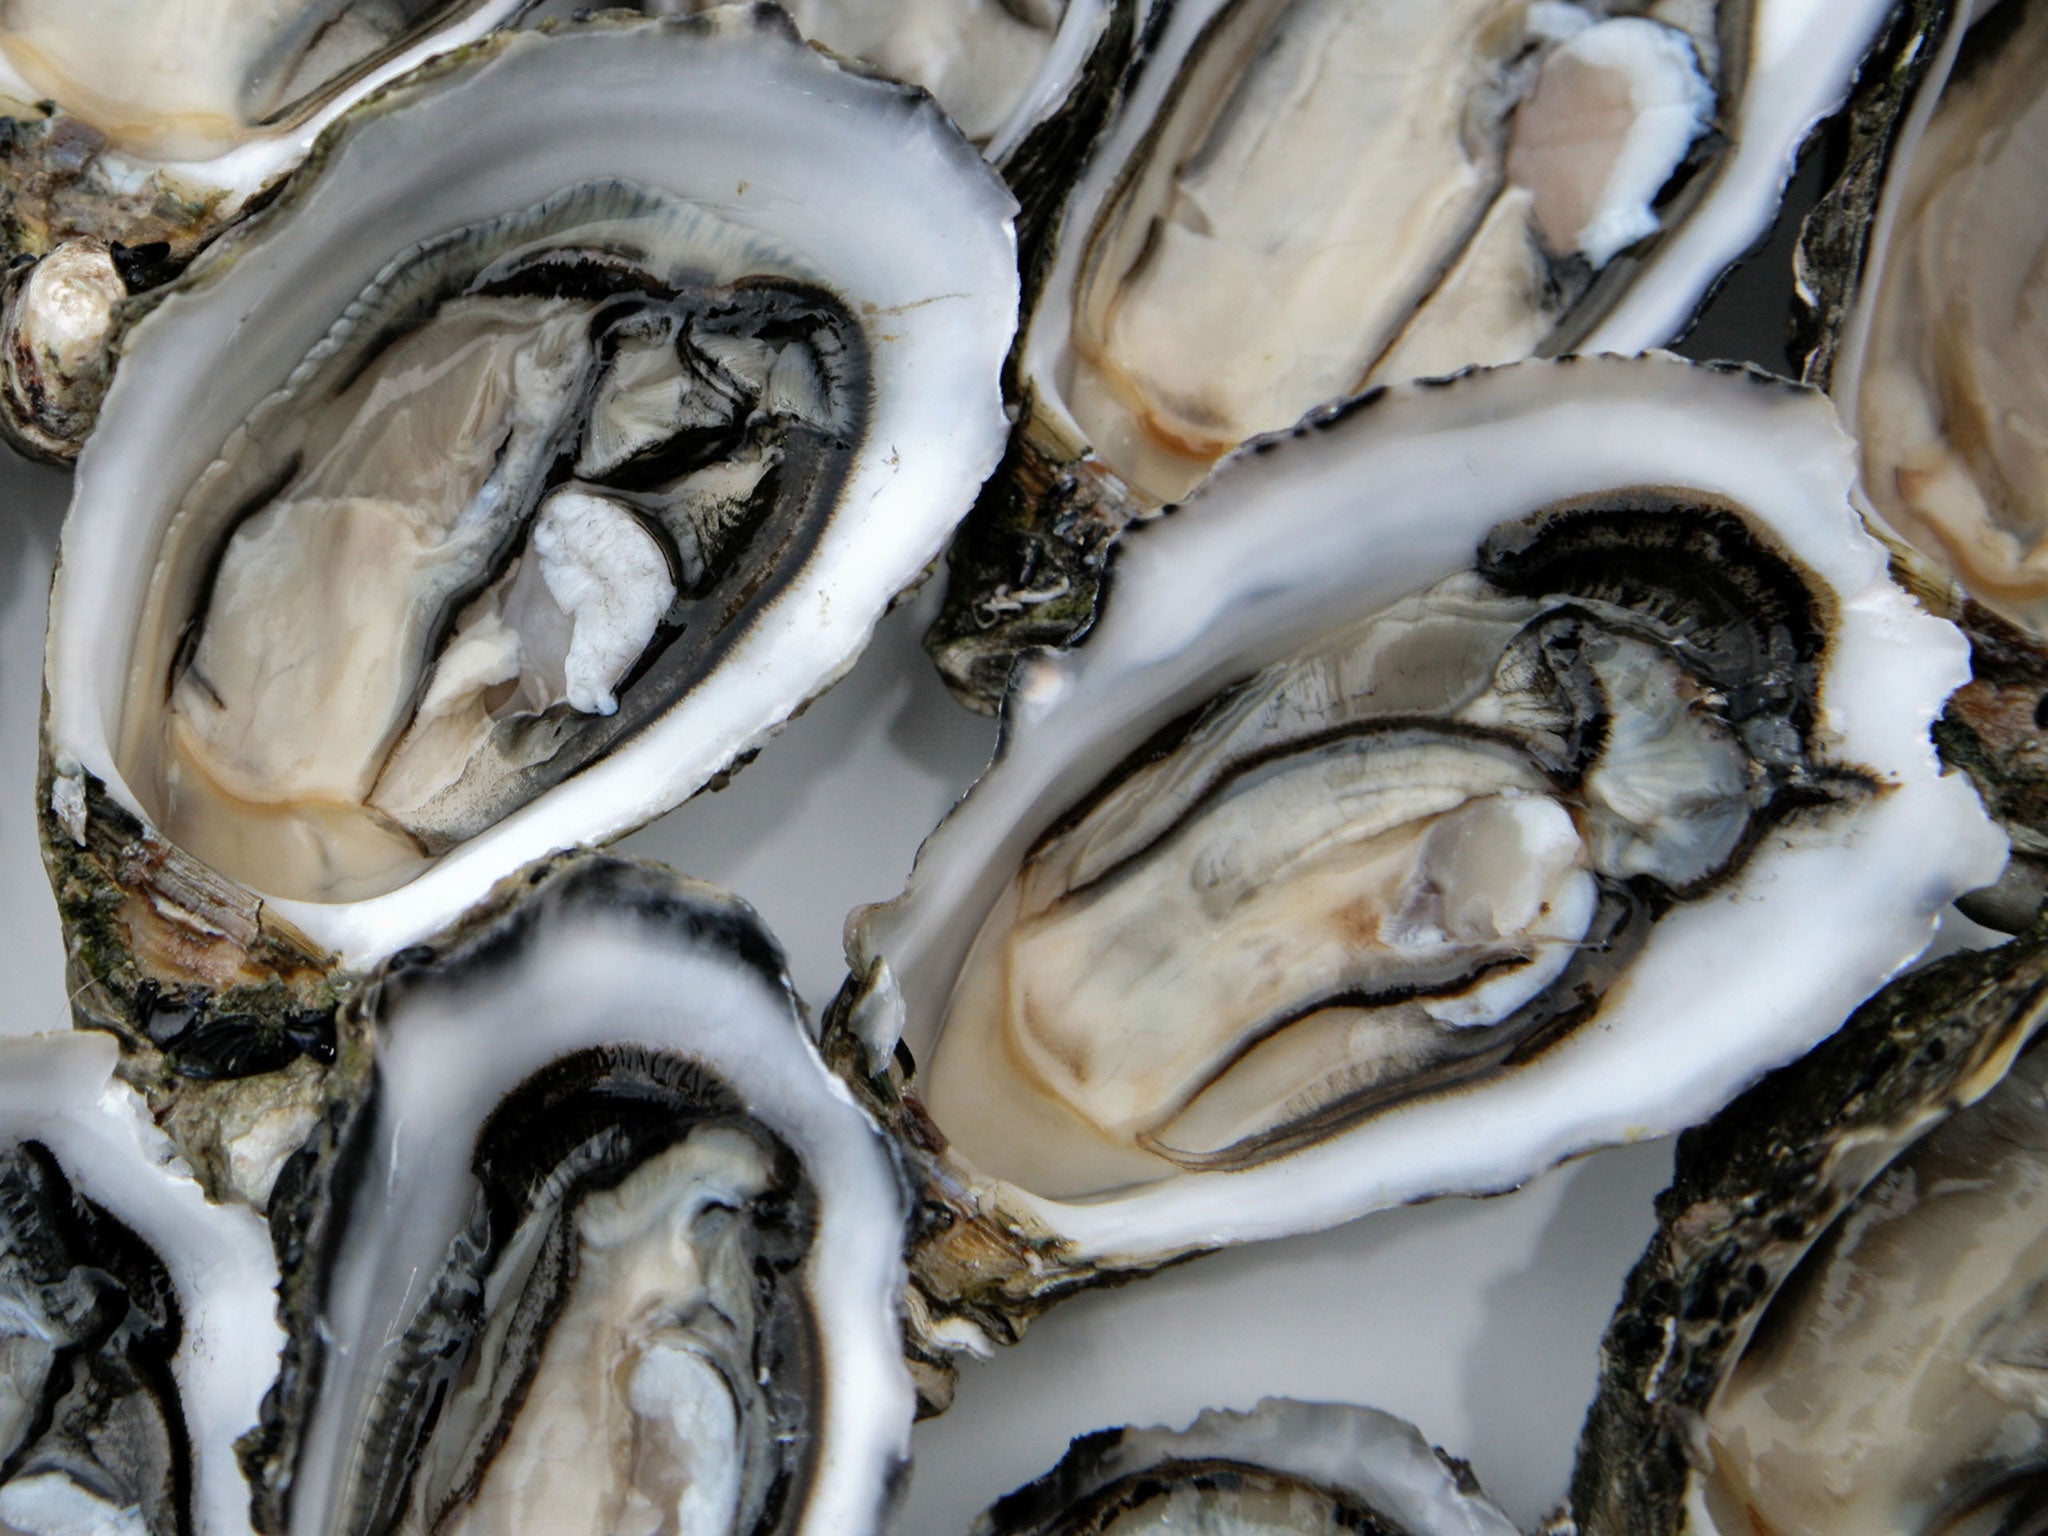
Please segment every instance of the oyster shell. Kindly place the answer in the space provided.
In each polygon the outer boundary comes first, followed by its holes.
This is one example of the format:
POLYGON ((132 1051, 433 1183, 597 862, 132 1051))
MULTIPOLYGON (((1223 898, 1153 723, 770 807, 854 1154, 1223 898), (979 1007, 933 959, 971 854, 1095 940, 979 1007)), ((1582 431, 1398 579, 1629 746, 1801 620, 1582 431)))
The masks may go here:
POLYGON ((0 24, 0 91, 11 102, 43 104, 93 129, 112 152, 189 177, 217 167, 212 184, 252 191, 309 146, 320 128, 365 93, 410 68, 426 54, 470 41, 520 8, 503 0, 241 0, 184 0, 148 5, 116 1, 86 9, 57 0, 10 0, 0 24))
POLYGON ((169 837, 210 864, 274 895, 333 904, 384 894, 652 722, 703 683, 746 629, 774 627, 807 565, 818 589, 823 543, 850 496, 873 385, 863 328, 844 302, 786 257, 681 199, 602 181, 417 246, 377 276, 277 393, 260 403, 174 509, 142 612, 117 761, 169 837))
POLYGON ((2035 357, 2040 256, 2048 231, 2038 220, 2039 162, 2048 149, 2048 9, 2024 0, 1995 5, 1915 9, 1908 34, 1917 53, 1880 80, 1890 94, 1871 106, 1870 157, 1885 153, 1882 195, 1869 172, 1841 188, 1807 234, 1804 268, 1823 325, 1807 374, 1828 386, 1863 443, 1862 490, 1874 515, 1978 599, 2038 635, 2048 621, 2048 586, 2041 546, 2048 529, 2048 480, 2040 445, 2048 398, 2035 357))
POLYGON ((1809 128, 1837 103, 1886 4, 1563 5, 1492 0, 1429 7, 1242 0, 1174 6, 1139 62, 1057 223, 1047 259, 1027 288, 1027 318, 1012 365, 1023 412, 1005 465, 954 549, 950 601, 930 640, 942 671, 964 701, 992 705, 1019 645, 1065 642, 1090 622, 1104 544, 1127 522, 1183 495, 1223 452, 1365 386, 1568 350, 1632 352, 1673 339, 1713 282, 1764 233, 1809 128))
POLYGON ((214 1207, 172 1156, 135 1093, 113 1080, 116 1046, 102 1035, 13 1038, 0 1043, 0 1528, 28 1533, 86 1531, 158 1536, 248 1531, 248 1489, 237 1464, 235 1439, 253 1424, 284 1340, 270 1318, 277 1273, 261 1222, 247 1209, 214 1207))
POLYGON ((903 1469, 915 1396, 897 1342, 906 1197, 889 1147, 816 1057, 773 939, 737 899, 651 866, 584 853, 527 869, 449 931, 393 959, 363 994, 376 1063, 365 1093, 341 1099, 275 1205, 293 1350, 250 1452, 264 1528, 334 1532, 533 1530, 859 1533, 879 1530, 903 1469))
POLYGON ((924 1158, 934 1222, 913 1265, 931 1338, 1011 1338, 1034 1311, 1089 1279, 1220 1244, 1310 1230, 1403 1200, 1508 1188, 1573 1152, 1692 1123, 1763 1070, 1807 1047, 1924 944, 1945 901, 1995 874, 2004 853, 1966 782, 1937 774, 1927 724, 1964 673, 1961 639, 1892 586, 1847 502, 1847 448, 1823 402, 1790 386, 1654 360, 1534 364, 1366 398, 1240 458, 1118 556, 1119 604, 1079 650, 1019 670, 996 763, 927 844, 905 895, 849 926, 852 973, 827 1041, 924 1158), (1808 964, 1823 919, 1832 964, 1808 964), (1071 931, 1070 958, 1043 959, 1071 931), (1611 768, 1571 756, 1614 751, 1611 768))
POLYGON ((1944 758, 1969 772, 2014 840, 2015 857, 1997 888, 1970 897, 1971 915, 2011 932, 2028 926, 2048 882, 2048 818, 2041 798, 2039 697, 2048 675, 2027 549, 2041 510, 2027 486, 2027 420, 2041 408, 2025 347, 2024 269, 2030 195, 2026 144, 2047 120, 2028 59, 2043 37, 2039 7, 1922 1, 1900 6, 1872 54, 1851 107, 1842 171, 1801 228, 1796 353, 1809 381, 1828 389, 1863 442, 1858 505, 1892 547, 1895 571, 1932 610, 1953 618, 1972 639, 1974 680, 1953 702, 1938 737, 1944 758), (1986 259, 2011 259, 2005 274, 1979 271, 1986 259))
POLYGON ((1755 1530, 1966 1532, 2030 1530, 2040 1511, 2040 1460, 2048 1429, 2037 1385, 2044 1269, 2041 1165, 2048 1058, 2035 1041, 2048 1004, 2048 955, 2038 928, 1997 950, 1949 957, 1887 987, 1809 1057, 1774 1074, 1680 1143, 1673 1185, 1658 1201, 1659 1232, 1631 1275, 1601 1352, 1601 1383, 1582 1437, 1568 1511, 1546 1528, 1560 1532, 1711 1536, 1755 1530))
POLYGON ((0 311, 0 415, 17 447, 59 462, 75 454, 96 417, 111 369, 111 339, 118 309, 130 291, 110 248, 96 238, 80 237, 65 241, 44 258, 9 274, 0 311))
POLYGON ((997 453, 1004 424, 996 379, 1017 292, 1006 193, 923 94, 833 65, 765 7, 676 22, 615 20, 500 37, 391 88, 327 136, 317 165, 168 289, 129 334, 102 441, 82 459, 60 556, 48 657, 43 830, 87 1019, 174 1055, 224 1017, 251 1024, 266 1069, 326 1032, 349 973, 442 927, 511 868, 565 844, 619 836, 731 770, 851 664, 883 610, 927 569, 997 453), (332 581, 338 562, 380 577, 332 581))
MULTIPOLYGON (((1102 102, 1132 55, 1142 0, 910 0, 795 0, 787 9, 803 34, 820 45, 927 89, 994 164, 1009 162, 1026 139, 1058 118, 1084 117, 1099 120, 1102 102)), ((709 0, 641 0, 642 8, 656 14, 699 12, 710 8, 709 0)))
POLYGON ((1359 1532, 1363 1536, 1513 1536, 1515 1526, 1482 1494, 1468 1467, 1432 1447, 1406 1422, 1369 1408, 1273 1398, 1246 1412, 1209 1410, 1181 1430, 1123 1428, 1080 1436, 1054 1470, 998 1501, 976 1521, 971 1536, 1072 1536, 1194 1530, 1226 1536, 1319 1530, 1359 1532))

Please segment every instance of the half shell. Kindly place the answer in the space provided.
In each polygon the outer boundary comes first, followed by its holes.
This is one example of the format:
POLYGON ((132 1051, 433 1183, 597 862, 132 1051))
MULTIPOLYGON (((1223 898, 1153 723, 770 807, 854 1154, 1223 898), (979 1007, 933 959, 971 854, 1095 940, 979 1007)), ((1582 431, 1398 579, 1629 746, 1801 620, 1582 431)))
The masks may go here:
POLYGON ((858 916, 848 930, 853 979, 835 1007, 829 1045, 923 1156, 934 1219, 915 1266, 936 1337, 963 1320, 996 1339, 1090 1276, 1144 1267, 1193 1250, 1314 1229, 1405 1200, 1509 1188, 1577 1151, 1693 1124, 1769 1067, 1813 1044, 1927 941, 1936 913, 1959 891, 1989 880, 2003 848, 1960 777, 1942 778, 1927 727, 1964 675, 1962 642, 1887 581, 1847 499, 1847 447, 1821 399, 1780 382, 1689 367, 1671 359, 1566 361, 1474 374, 1446 386, 1385 391, 1261 444, 1123 547, 1116 607, 1077 650, 1021 668, 996 762, 923 849, 902 897, 858 916), (1555 654, 1600 670, 1669 620, 1686 656, 1738 614, 1781 640, 1728 641, 1762 671, 1714 682, 1672 677, 1659 664, 1594 688, 1608 702, 1585 741, 1659 743, 1639 757, 1574 779, 1571 770, 1516 768, 1495 752, 1521 708, 1516 622, 1492 630, 1492 561, 1507 552, 1532 555, 1544 612, 1587 614, 1615 602, 1610 641, 1587 638, 1555 654), (1630 801, 1667 833, 1726 793, 1750 831, 1720 824, 1739 851, 1711 878, 1693 879, 1621 852, 1593 804, 1630 801), (1014 964, 1003 1022, 959 1042, 993 949, 1080 925, 1071 997, 1014 964), (1743 712, 1796 676, 1811 698, 1800 788, 1752 800, 1772 780, 1767 742, 1791 739, 1743 712), (1081 894, 1010 930, 1004 900, 1075 864, 1081 894), (1826 624, 1809 671, 1782 644, 1790 594, 1826 624), (1265 905, 1299 899, 1317 918, 1281 924, 1318 942, 1267 944, 1257 920, 1265 905), (1724 749, 1693 737, 1726 729, 1762 755, 1708 791, 1724 749), (1594 889, 1635 892, 1637 916, 1609 925, 1594 889), (1658 726, 1628 725, 1634 697, 1661 701, 1658 726), (1339 749, 1370 747, 1359 786, 1339 749), (1439 743, 1390 767, 1372 754, 1439 743), (1091 913, 1110 912, 1090 959, 1091 913), (1182 1060, 1198 1018, 1200 1059, 1182 1060))
POLYGON ((290 190, 197 263, 132 330, 102 439, 81 461, 53 594, 42 802, 47 850, 85 1017, 176 1058, 221 1018, 254 1023, 263 1048, 189 1063, 200 1075, 238 1074, 297 1058, 358 969, 439 929, 519 864, 568 844, 620 836, 730 771, 852 663, 884 609, 928 568, 996 455, 1004 425, 996 378, 1016 306, 1008 195, 924 95, 833 64, 764 7, 685 22, 611 21, 501 37, 410 78, 339 124, 290 190), (233 772, 206 796, 221 815, 187 847, 179 794, 205 785, 164 742, 217 703, 233 772), (333 784, 376 780, 409 743, 429 768, 401 794, 427 817, 393 842, 381 806, 329 801, 333 784), (402 859, 351 891, 335 884, 334 818, 378 830, 402 859), (413 350, 440 346, 449 366, 407 373, 413 350))
POLYGON ((315 1532, 722 1530, 838 1536, 880 1531, 902 1475, 915 1396, 899 1347, 905 1195, 890 1148, 815 1054, 773 938, 735 897, 650 866, 585 853, 526 869, 448 932, 395 958, 363 994, 375 1065, 362 1093, 338 1101, 274 1204, 293 1350, 249 1454, 267 1527, 315 1532))
POLYGON ((1806 135, 1840 100, 1889 6, 1871 0, 1579 6, 1487 0, 1438 5, 1204 0, 1163 11, 1027 282, 1027 316, 1012 366, 1021 415, 1007 458, 951 555, 949 601, 927 644, 962 701, 990 708, 1021 645, 1065 643, 1091 622, 1104 548, 1127 522, 1183 495, 1217 458, 1256 433, 1286 429, 1305 411, 1371 385, 1567 351, 1636 352, 1674 339, 1727 268, 1764 235, 1806 135))
POLYGON ((2042 1057, 2034 1039, 2048 1010, 2048 956, 2038 929, 1997 950, 1953 956, 1890 985, 1809 1057, 1772 1075, 1680 1143, 1673 1186, 1658 1199, 1659 1232, 1631 1274, 1601 1351, 1601 1382, 1580 1443, 1568 1510, 1548 1528, 1590 1536, 1716 1536, 1759 1527, 1808 1531, 2007 1531, 2039 1504, 2040 1455, 2048 1430, 2034 1386, 2042 1285, 2042 1057))
POLYGON ((1228 1536, 1324 1529, 1373 1536, 1513 1536, 1513 1524, 1481 1492, 1468 1467, 1429 1445, 1412 1425, 1371 1408, 1267 1398, 1248 1412, 1207 1410, 1178 1432, 1161 1428, 1104 1430, 1077 1438, 1057 1467, 994 1504, 978 1519, 971 1536, 1069 1536, 1112 1531, 1122 1536, 1193 1529, 1228 1536))

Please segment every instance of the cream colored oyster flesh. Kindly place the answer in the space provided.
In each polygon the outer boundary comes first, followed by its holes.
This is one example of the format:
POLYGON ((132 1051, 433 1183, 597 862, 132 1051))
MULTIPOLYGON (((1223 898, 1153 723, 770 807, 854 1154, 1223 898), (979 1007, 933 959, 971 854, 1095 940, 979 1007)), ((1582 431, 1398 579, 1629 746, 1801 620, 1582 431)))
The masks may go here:
POLYGON ((1661 910, 1710 890, 1737 868, 1786 795, 1851 803, 1868 791, 1857 773, 1806 759, 1799 696, 1820 608, 1778 556, 1744 540, 1726 512, 1557 511, 1539 533, 1501 532, 1481 571, 1450 577, 1220 695, 1183 731, 1167 731, 1053 825, 985 920, 958 979, 931 1063, 927 1103, 962 1155, 981 1171, 1065 1200, 1187 1171, 1249 1166, 1350 1120, 1542 1049, 1633 954, 1661 910), (1643 569, 1709 557, 1735 577, 1725 592, 1646 584, 1643 569), (1507 552, 1524 535, 1537 555, 1507 552))
POLYGON ((853 318, 797 264, 717 218, 674 199, 601 182, 514 216, 438 239, 392 264, 278 393, 258 409, 186 495, 179 522, 230 529, 198 593, 174 561, 158 569, 143 634, 163 637, 141 651, 126 710, 126 758, 134 783, 151 785, 164 831, 216 867, 275 894, 334 901, 388 890, 537 791, 537 773, 561 773, 591 756, 578 739, 612 735, 656 710, 642 677, 712 644, 712 635, 773 575, 762 564, 803 547, 859 433, 865 350, 853 318))
POLYGON ((116 803, 175 855, 233 883, 322 948, 364 964, 438 929, 519 862, 640 827, 737 765, 849 668, 888 605, 923 577, 1001 450, 1000 368, 1018 306, 1012 198, 927 96, 810 48, 773 6, 732 7, 698 18, 597 17, 497 35, 387 88, 327 131, 317 163, 196 261, 128 329, 102 435, 81 458, 52 607, 46 751, 56 838, 82 847, 116 803))
POLYGON ((833 0, 793 0, 788 9, 803 33, 837 52, 871 62, 882 71, 926 87, 972 140, 984 143, 1006 125, 1045 63, 1066 8, 1065 0, 833 0))

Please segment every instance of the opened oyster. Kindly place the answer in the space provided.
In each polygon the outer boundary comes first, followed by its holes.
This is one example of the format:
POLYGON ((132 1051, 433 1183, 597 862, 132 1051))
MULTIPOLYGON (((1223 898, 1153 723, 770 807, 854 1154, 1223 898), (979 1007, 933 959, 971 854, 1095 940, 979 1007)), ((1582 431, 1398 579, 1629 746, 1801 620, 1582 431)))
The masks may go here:
POLYGON ((952 595, 930 643, 961 696, 993 703, 1020 643, 1062 643, 1089 622, 1102 546, 1127 520, 1182 496, 1222 453, 1365 386, 1569 350, 1636 351, 1674 338, 1720 273, 1763 234, 1806 132, 1841 96, 1887 4, 1727 0, 1717 6, 1482 0, 1424 6, 1325 0, 1224 4, 1176 4, 1139 60, 1028 284, 1028 317, 1012 367, 1026 409, 1006 462, 952 556, 952 595))
MULTIPOLYGON (((1135 47, 1144 0, 897 0, 794 0, 786 8, 805 36, 837 53, 871 63, 888 74, 926 88, 994 164, 1023 160, 1037 177, 1059 175, 1052 141, 1077 155, 1102 110, 1135 47), (1035 134, 1043 141, 1029 150, 1021 147, 1035 134)), ((684 13, 708 10, 713 0, 638 0, 649 13, 684 13)))
POLYGON ((1925 943, 1940 907, 1997 872, 2004 850, 1965 781, 1938 776, 1927 725, 1964 672, 1961 638, 1894 589, 1847 501, 1848 449, 1822 400, 1789 386, 1654 360, 1535 364, 1367 398, 1232 462, 1176 514, 1132 537, 1115 567, 1118 602, 1081 649, 1019 669, 997 762, 926 845, 907 893, 849 928, 853 978, 833 1020, 849 1068, 926 1154, 936 1223, 914 1266, 938 1336, 966 1321, 997 1338, 1086 1278, 1218 1244, 1308 1230, 1405 1200, 1510 1187, 1573 1152, 1693 1123, 1760 1072, 1809 1046, 1925 943))
POLYGON ((1659 1199, 1660 1231, 1632 1274, 1602 1350, 1602 1384, 1586 1423, 1568 1511, 1551 1528, 1591 1536, 1734 1536, 1764 1529, 1812 1533, 2015 1533, 2040 1529, 2048 1416, 2039 1385, 2044 1296, 2048 1296, 2048 1055, 2035 1040, 2048 1007, 2048 956, 2038 929, 1996 951, 1955 956, 1892 984, 1810 1057, 1773 1075, 1681 1143, 1673 1187, 1659 1199))
POLYGON ((8 211, 5 254, 10 266, 0 330, 0 432, 22 451, 60 461, 75 456, 94 420, 109 370, 118 306, 127 295, 163 281, 306 156, 320 131, 342 111, 435 53, 467 44, 513 18, 533 0, 123 0, 82 6, 69 0, 11 0, 0 12, 0 111, 8 130, 0 154, 0 192, 8 211))
POLYGON ((1829 389, 1861 440, 1859 503, 1894 548, 1894 567, 1931 609, 1954 618, 1973 641, 1973 682, 1954 699, 1937 737, 1945 759, 1967 770, 2013 838, 2015 857, 1999 887, 1971 898, 1972 915, 2013 932, 2028 926, 2048 883, 2048 825, 2036 706, 2048 679, 2040 576, 2043 492, 2030 444, 2044 415, 2039 372, 2029 349, 2032 269, 2042 232, 2029 226, 2047 108, 2038 68, 2048 36, 2041 6, 2012 2, 1969 7, 1924 0, 1899 7, 1869 62, 1853 104, 1842 172, 1801 228, 1799 350, 1807 379, 1829 389))
POLYGON ((261 1395, 275 1373, 283 1336, 270 1322, 276 1273, 262 1224, 249 1210, 209 1205, 194 1180, 178 1168, 135 1093, 112 1080, 117 1049, 105 1036, 70 1035, 0 1041, 0 1529, 23 1533, 118 1532, 125 1536, 219 1536, 248 1529, 248 1488, 237 1465, 234 1442, 256 1421, 261 1395))
POLYGON ((769 1532, 848 1536, 879 1530, 905 1458, 914 1397, 898 1346, 905 1198, 889 1148, 816 1057, 772 939, 737 899, 646 865, 585 854, 528 869, 448 933, 408 951, 376 976, 362 1003, 373 1030, 374 1074, 364 1095, 342 1101, 275 1201, 293 1351, 250 1452, 264 1528, 315 1531, 769 1532))
POLYGON ((1829 386, 1863 444, 1862 487, 1875 514, 1978 599, 2039 635, 2048 627, 2048 479, 2048 383, 2040 366, 2042 255, 2048 232, 2041 218, 2040 169, 2048 144, 2048 8, 2031 0, 2003 0, 1991 5, 1912 8, 1899 64, 1877 83, 1890 93, 1872 106, 1871 159, 1884 155, 1882 180, 1870 171, 1843 184, 1808 232, 1803 273, 1825 323, 1808 374, 1829 386))
POLYGON ((83 457, 60 556, 47 665, 45 836, 87 1018, 174 1053, 223 1016, 254 1022, 271 1067, 334 1011, 344 963, 369 963, 441 927, 512 867, 564 845, 619 836, 730 770, 851 664, 883 610, 927 569, 997 453, 1004 424, 996 381, 1017 292, 1006 193, 922 94, 833 65, 765 7, 686 22, 612 21, 499 38, 393 88, 332 131, 316 170, 193 267, 130 333, 103 440, 83 457))
POLYGON ((1199 1531, 1219 1536, 1345 1531, 1367 1536, 1514 1536, 1515 1527, 1481 1492, 1467 1467, 1429 1446, 1412 1425, 1383 1413, 1351 1405, 1268 1399, 1246 1413, 1210 1410, 1183 1429, 1105 1430, 1079 1437, 1052 1472, 998 1501, 977 1521, 971 1536, 1133 1536, 1145 1532, 1199 1531))

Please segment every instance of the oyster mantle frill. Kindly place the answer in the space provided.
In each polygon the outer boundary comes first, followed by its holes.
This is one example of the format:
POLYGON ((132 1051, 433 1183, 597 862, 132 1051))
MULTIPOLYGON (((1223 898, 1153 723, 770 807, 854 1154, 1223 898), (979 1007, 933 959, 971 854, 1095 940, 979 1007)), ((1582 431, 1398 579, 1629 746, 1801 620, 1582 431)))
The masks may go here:
POLYGON ((383 893, 650 721, 704 678, 810 560, 837 509, 866 424, 868 350, 856 315, 777 248, 681 199, 600 182, 423 244, 382 272, 278 394, 260 405, 171 516, 173 550, 232 515, 189 618, 195 574, 171 558, 157 567, 124 719, 123 766, 173 841, 272 894, 330 902, 383 893))
POLYGON ((1736 881, 1757 845, 1790 817, 1847 814, 1878 787, 1858 766, 1828 761, 1814 738, 1814 689, 1830 617, 1801 574, 1710 498, 1627 489, 1499 524, 1477 551, 1477 564, 1216 696, 1189 723, 1164 730, 1035 844, 965 960, 929 1070, 925 1101, 974 1165, 1048 1194, 1082 1198, 1170 1171, 1250 1167, 1373 1113, 1535 1055, 1583 1025, 1587 1006, 1633 962, 1661 913, 1736 881), (1047 1110, 1020 1120, 1008 1073, 1035 1081, 1047 1110))
POLYGON ((935 1199, 955 1213, 916 1266, 933 1304, 1002 1337, 1047 1298, 1087 1277, 1226 1242, 1304 1231, 1403 1200, 1511 1187, 1565 1155, 1691 1123, 1766 1068, 1808 1046, 1925 943, 1943 903, 1996 874, 2004 848, 1965 782, 1938 773, 1927 724, 1965 673, 1962 639, 1890 585, 1847 500, 1847 445, 1819 397, 1776 382, 1656 360, 1589 359, 1506 369, 1364 398, 1238 457, 1181 510, 1135 534, 1115 569, 1117 604, 1080 649, 1019 671, 996 763, 926 845, 905 895, 849 928, 853 978, 834 1015, 849 1065, 890 1112, 914 1116, 935 1199), (1834 964, 1817 972, 1782 914, 1825 915, 1834 964), (1003 1274, 982 1249, 1008 1243, 1020 1268, 1003 1274))
POLYGON ((1804 230, 1800 258, 1811 350, 1805 376, 1829 389, 1862 443, 1861 492, 1875 517, 1975 598, 2039 638, 2048 628, 2048 374, 2040 365, 2047 224, 2042 220, 2041 167, 2048 145, 2048 8, 2032 0, 1942 6, 1931 2, 1900 10, 1890 64, 1865 86, 1850 166, 1804 230))

